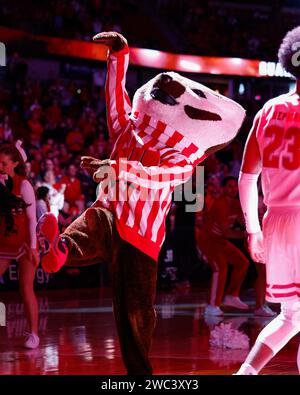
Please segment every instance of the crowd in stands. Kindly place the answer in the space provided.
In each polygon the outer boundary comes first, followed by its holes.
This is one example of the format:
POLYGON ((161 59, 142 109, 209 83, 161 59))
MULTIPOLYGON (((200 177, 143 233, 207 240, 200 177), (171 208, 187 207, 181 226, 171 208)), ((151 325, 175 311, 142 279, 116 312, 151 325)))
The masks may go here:
POLYGON ((157 0, 158 11, 162 17, 173 22, 175 26, 180 26, 181 33, 185 41, 185 52, 196 55, 225 56, 261 59, 273 61, 277 59, 278 44, 287 31, 298 25, 299 17, 299 10, 290 6, 292 2, 282 0, 266 1, 215 1, 205 0, 201 1, 193 0, 185 1, 157 0))
POLYGON ((95 92, 86 85, 78 86, 76 82, 66 82, 62 80, 44 82, 27 78, 26 71, 23 75, 12 73, 8 67, 9 75, 0 89, 0 143, 11 142, 21 139, 28 156, 27 166, 27 174, 36 190, 40 187, 48 188, 53 211, 58 217, 61 212, 61 222, 66 226, 66 215, 70 214, 72 219, 79 215, 95 198, 95 185, 90 175, 79 166, 81 155, 85 154, 99 158, 107 158, 111 150, 110 143, 107 137, 105 115, 99 104, 103 99, 99 91, 95 92))
POLYGON ((135 0, 73 0, 68 2, 61 0, 52 0, 45 2, 30 0, 23 3, 17 0, 12 0, 8 2, 1 1, 0 14, 0 25, 22 30, 36 34, 90 41, 92 35, 102 31, 114 30, 123 33, 128 39, 132 46, 150 48, 168 51, 177 51, 175 41, 170 37, 164 37, 162 25, 166 25, 173 36, 181 37, 181 51, 191 54, 214 56, 228 56, 250 58, 262 58, 266 60, 276 60, 278 44, 285 32, 296 26, 299 19, 299 12, 292 2, 287 0, 243 1, 231 1, 226 2, 207 0, 154 0, 150 2, 135 0), (151 11, 149 15, 149 3, 151 3, 151 11))

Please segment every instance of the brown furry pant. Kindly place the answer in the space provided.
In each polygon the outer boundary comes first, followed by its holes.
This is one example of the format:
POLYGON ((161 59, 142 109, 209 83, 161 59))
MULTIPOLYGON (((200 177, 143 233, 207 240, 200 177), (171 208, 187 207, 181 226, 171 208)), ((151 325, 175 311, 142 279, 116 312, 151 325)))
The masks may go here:
POLYGON ((156 291, 157 263, 135 247, 121 239, 116 230, 113 214, 106 210, 95 205, 88 209, 68 227, 62 235, 62 239, 66 241, 69 251, 68 259, 66 264, 72 266, 82 266, 102 262, 109 262, 113 291, 113 306, 123 360, 128 374, 152 374, 152 368, 149 358, 149 354, 156 318, 154 307, 154 302, 156 291))

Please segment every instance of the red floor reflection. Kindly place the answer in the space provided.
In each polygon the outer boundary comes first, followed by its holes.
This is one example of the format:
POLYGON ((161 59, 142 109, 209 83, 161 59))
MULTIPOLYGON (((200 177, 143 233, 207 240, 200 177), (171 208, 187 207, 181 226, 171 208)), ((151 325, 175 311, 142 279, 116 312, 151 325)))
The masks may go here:
MULTIPOLYGON (((7 314, 6 327, 0 327, 0 374, 42 375, 46 374, 65 375, 112 375, 125 374, 120 355, 120 351, 112 311, 110 289, 88 289, 39 292, 40 315, 40 332, 41 344, 37 350, 27 350, 22 348, 22 336, 26 328, 23 307, 19 300, 18 294, 11 292, 2 293, 1 300, 6 304, 7 314)), ((260 329, 268 323, 270 319, 254 317, 252 313, 242 313, 228 310, 223 318, 215 317, 208 319, 203 316, 205 294, 203 290, 196 288, 182 292, 158 293, 157 303, 158 320, 151 355, 155 374, 163 374, 230 375, 237 370, 249 350, 225 349, 211 346, 209 342, 211 330, 220 322, 231 323, 231 327, 243 332, 249 337, 251 347, 260 329)), ((296 359, 299 337, 295 337, 263 370, 261 374, 298 374, 296 359)))

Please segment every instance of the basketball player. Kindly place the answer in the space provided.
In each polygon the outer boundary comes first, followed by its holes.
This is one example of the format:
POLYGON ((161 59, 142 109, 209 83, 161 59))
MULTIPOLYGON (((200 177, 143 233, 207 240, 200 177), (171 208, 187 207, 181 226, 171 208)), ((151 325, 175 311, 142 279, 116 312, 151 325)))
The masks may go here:
POLYGON ((290 339, 300 331, 300 245, 299 241, 300 229, 300 81, 300 62, 298 58, 300 54, 300 26, 287 33, 281 44, 278 54, 279 60, 283 67, 297 79, 296 90, 272 99, 266 103, 256 116, 246 144, 239 181, 240 200, 246 222, 249 248, 253 260, 266 263, 267 283, 266 298, 269 302, 281 303, 281 313, 261 331, 254 346, 236 375, 256 375, 280 349, 284 347, 290 339), (257 205, 258 199, 257 180, 261 172, 264 198, 267 209, 263 222, 263 232, 259 226, 257 205))

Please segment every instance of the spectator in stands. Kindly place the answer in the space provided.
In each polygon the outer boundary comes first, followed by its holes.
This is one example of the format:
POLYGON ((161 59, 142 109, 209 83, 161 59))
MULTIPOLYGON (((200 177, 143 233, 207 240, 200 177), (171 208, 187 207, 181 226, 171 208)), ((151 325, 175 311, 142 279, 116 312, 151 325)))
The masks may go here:
POLYGON ((49 188, 45 186, 41 186, 40 188, 39 186, 36 192, 37 198, 36 208, 37 212, 37 220, 39 220, 42 215, 48 212, 50 212, 50 203, 49 188))
POLYGON ((58 219, 59 211, 63 208, 64 200, 64 193, 66 186, 65 184, 60 184, 59 189, 56 189, 55 186, 56 183, 55 180, 54 172, 52 170, 48 170, 45 174, 44 176, 44 180, 41 184, 40 186, 44 186, 48 188, 49 190, 49 194, 50 212, 53 213, 58 219))
POLYGON ((70 211, 70 204, 65 199, 63 207, 59 212, 58 221, 61 233, 62 232, 74 221, 74 219, 78 216, 73 214, 75 213, 70 211))
POLYGON ((67 200, 71 207, 74 206, 78 206, 76 207, 81 209, 80 210, 84 211, 84 195, 82 194, 81 185, 79 178, 77 176, 77 169, 75 165, 71 164, 68 167, 67 174, 61 178, 60 183, 66 185, 66 190, 65 188, 64 194, 65 200, 67 200))
POLYGON ((69 132, 66 137, 66 143, 68 148, 71 152, 79 154, 83 152, 84 144, 84 138, 82 134, 78 128, 75 128, 75 129, 69 132))

